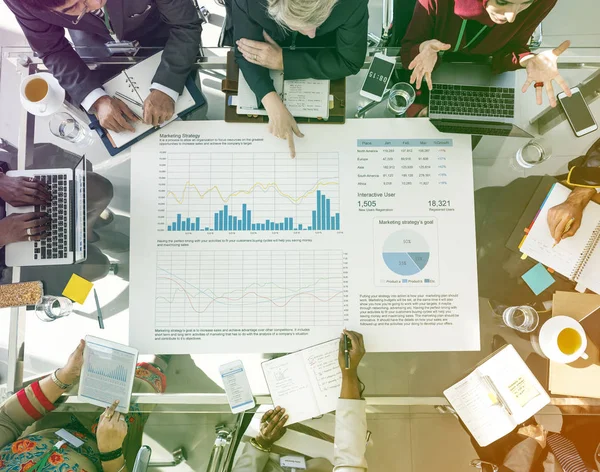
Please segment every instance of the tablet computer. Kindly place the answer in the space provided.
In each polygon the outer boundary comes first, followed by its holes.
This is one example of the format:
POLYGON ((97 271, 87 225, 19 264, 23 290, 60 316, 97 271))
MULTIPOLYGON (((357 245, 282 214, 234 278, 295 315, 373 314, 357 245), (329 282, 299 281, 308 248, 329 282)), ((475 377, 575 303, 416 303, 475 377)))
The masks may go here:
POLYGON ((137 349, 93 336, 85 336, 84 361, 80 378, 78 397, 80 401, 104 407, 110 406, 115 400, 119 400, 119 404, 116 410, 121 413, 127 413, 129 409, 138 355, 137 349))

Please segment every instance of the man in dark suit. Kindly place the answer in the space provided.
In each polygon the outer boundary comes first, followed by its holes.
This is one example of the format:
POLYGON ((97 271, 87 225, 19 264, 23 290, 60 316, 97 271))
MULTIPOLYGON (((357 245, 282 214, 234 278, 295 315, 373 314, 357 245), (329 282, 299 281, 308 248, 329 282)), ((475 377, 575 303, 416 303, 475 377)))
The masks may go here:
POLYGON ((104 44, 113 41, 138 41, 141 47, 164 47, 162 59, 152 81, 151 93, 144 102, 143 120, 156 126, 172 117, 176 99, 183 90, 186 79, 199 51, 201 30, 201 22, 191 0, 4 0, 15 15, 30 45, 73 100, 89 111, 95 111, 102 127, 116 132, 133 129, 129 121, 136 121, 136 117, 122 101, 108 96, 102 88, 101 80, 90 70, 65 37, 65 28, 70 29, 72 39, 76 46, 91 46, 93 51, 101 56, 110 55, 104 44))

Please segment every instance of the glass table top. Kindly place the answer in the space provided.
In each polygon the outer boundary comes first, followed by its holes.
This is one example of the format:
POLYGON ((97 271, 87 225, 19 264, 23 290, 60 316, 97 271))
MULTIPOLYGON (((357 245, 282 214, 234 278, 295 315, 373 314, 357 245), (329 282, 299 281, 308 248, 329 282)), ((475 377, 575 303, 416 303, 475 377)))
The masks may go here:
MULTIPOLYGON (((128 150, 112 158, 99 141, 83 149, 55 137, 48 131, 48 117, 34 117, 23 112, 18 100, 18 86, 24 76, 44 68, 27 47, 2 48, 0 87, 0 105, 3 110, 12 110, 9 120, 4 112, 6 148, 20 147, 27 159, 39 167, 42 158, 50 153, 70 156, 85 154, 94 171, 110 181, 114 189, 114 195, 110 204, 113 218, 101 231, 102 238, 96 245, 108 258, 109 266, 104 268, 106 274, 95 282, 107 329, 99 330, 94 297, 90 296, 71 316, 49 324, 39 321, 33 312, 21 313, 20 318, 0 317, 2 337, 12 336, 11 341, 24 340, 24 356, 16 358, 25 378, 47 372, 59 365, 79 339, 89 334, 127 344, 129 308, 129 191, 130 164, 128 150)), ((515 346, 524 358, 535 354, 529 339, 504 326, 492 309, 480 287, 481 350, 472 352, 390 353, 368 353, 361 367, 360 376, 366 386, 365 395, 376 403, 378 397, 394 397, 399 404, 427 404, 434 399, 441 402, 442 392, 479 361, 491 352, 494 335, 500 335, 515 346)), ((517 96, 519 125, 535 136, 552 137, 552 158, 532 169, 522 169, 515 161, 515 153, 527 140, 523 138, 512 138, 485 136, 473 149, 474 190, 494 186, 503 186, 516 179, 546 174, 559 175, 564 172, 569 160, 584 153, 598 136, 594 134, 574 140, 569 124, 546 105, 536 106, 534 92, 517 96)), ((232 353, 228 355, 194 354, 187 356, 176 356, 173 362, 186 372, 186 379, 172 384, 168 393, 218 394, 224 403, 217 365, 239 358, 244 361, 255 395, 268 396, 260 365, 269 356, 265 354, 252 355, 232 353)), ((189 118, 195 121, 224 119, 225 96, 221 89, 221 81, 225 76, 225 69, 227 48, 205 48, 195 67, 208 104, 189 118)), ((372 57, 368 57, 362 70, 346 82, 346 119, 375 119, 392 117, 384 103, 374 104, 358 94, 372 57)), ((600 66, 600 55, 596 49, 581 47, 569 49, 560 62, 561 73, 571 86, 594 78, 600 66)), ((525 81, 523 70, 515 72, 517 85, 525 81)), ((593 112, 599 109, 600 103, 592 97, 589 101, 593 112)), ((82 120, 86 120, 79 110, 68 109, 82 120)), ((90 61, 92 69, 107 64, 90 61)), ((390 49, 386 52, 392 56, 398 51, 390 49)))

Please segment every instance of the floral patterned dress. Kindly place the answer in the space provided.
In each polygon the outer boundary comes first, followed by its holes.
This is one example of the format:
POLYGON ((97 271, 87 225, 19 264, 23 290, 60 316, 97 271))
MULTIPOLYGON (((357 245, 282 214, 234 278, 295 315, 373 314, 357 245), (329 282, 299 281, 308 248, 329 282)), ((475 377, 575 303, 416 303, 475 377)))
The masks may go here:
MULTIPOLYGON (((34 467, 44 455, 61 439, 54 433, 62 427, 76 436, 85 443, 77 449, 65 444, 60 450, 52 452, 43 468, 43 472, 101 472, 102 468, 99 460, 95 434, 102 409, 95 412, 78 414, 58 413, 46 416, 54 407, 45 397, 36 382, 9 398, 0 408, 0 472, 25 472, 34 467), (23 431, 33 423, 37 432, 18 438, 23 431)), ((138 405, 132 404, 129 412, 125 417, 128 427, 128 432, 123 447, 129 469, 132 465, 141 443, 144 425, 148 418, 148 413, 141 413, 138 405)), ((166 378, 153 364, 142 363, 137 366, 134 393, 163 393, 166 387, 166 378)))

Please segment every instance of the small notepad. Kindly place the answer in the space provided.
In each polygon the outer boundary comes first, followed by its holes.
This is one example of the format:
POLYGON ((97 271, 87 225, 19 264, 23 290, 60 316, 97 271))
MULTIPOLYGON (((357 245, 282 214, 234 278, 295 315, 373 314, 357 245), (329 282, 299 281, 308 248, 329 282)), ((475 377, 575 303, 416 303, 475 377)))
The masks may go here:
POLYGON ((73 274, 70 279, 68 283, 62 293, 66 297, 80 304, 84 304, 87 297, 93 286, 93 283, 81 277, 76 274, 73 274))
POLYGON ((522 278, 527 284, 536 296, 552 285, 556 281, 553 277, 541 263, 537 263, 534 267, 524 274, 523 273, 522 278))

